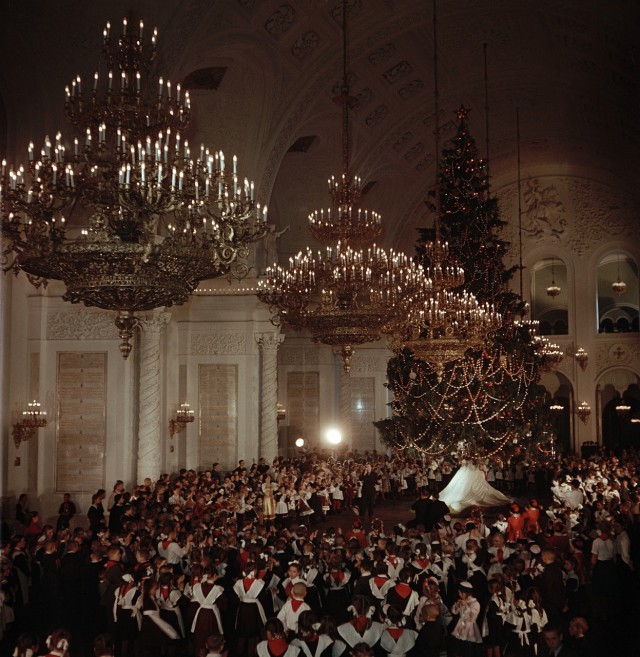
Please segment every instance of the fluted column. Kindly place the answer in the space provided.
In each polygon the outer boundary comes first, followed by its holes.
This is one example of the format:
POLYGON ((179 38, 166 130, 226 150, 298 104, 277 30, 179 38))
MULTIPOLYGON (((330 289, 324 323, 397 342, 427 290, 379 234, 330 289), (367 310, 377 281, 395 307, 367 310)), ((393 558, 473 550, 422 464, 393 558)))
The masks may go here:
POLYGON ((259 333, 254 336, 259 346, 261 354, 261 368, 260 372, 261 394, 260 427, 260 444, 259 455, 265 458, 270 463, 278 456, 277 389, 277 349, 284 339, 284 336, 277 333, 259 333))
POLYGON ((138 422, 138 446, 137 479, 140 484, 147 476, 155 481, 161 473, 162 458, 161 439, 162 431, 161 418, 160 371, 160 339, 163 327, 169 322, 171 315, 167 312, 159 312, 139 317, 139 355, 138 422))

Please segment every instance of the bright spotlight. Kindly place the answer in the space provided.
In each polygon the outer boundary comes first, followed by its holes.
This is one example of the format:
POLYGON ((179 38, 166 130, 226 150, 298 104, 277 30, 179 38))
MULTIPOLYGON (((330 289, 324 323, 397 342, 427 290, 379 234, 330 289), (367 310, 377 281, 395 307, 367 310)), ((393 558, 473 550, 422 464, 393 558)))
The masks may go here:
POLYGON ((295 440, 295 445, 297 448, 301 448, 303 447, 305 443, 304 439, 300 437, 295 440))
POLYGON ((337 445, 341 443, 342 439, 342 435, 339 429, 334 428, 326 429, 325 435, 326 439, 329 443, 333 445, 337 445))

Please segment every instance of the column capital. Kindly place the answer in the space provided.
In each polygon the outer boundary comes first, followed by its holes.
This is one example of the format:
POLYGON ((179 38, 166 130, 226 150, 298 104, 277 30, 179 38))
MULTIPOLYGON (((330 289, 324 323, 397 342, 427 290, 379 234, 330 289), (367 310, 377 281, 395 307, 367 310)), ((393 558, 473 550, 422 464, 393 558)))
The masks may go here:
POLYGON ((138 323, 143 337, 146 335, 150 337, 159 335, 163 329, 169 322, 171 318, 171 312, 160 311, 158 312, 152 312, 143 314, 138 317, 138 323))
POLYGON ((277 332, 265 332, 263 333, 258 333, 254 334, 255 340, 263 352, 273 353, 277 352, 279 346, 284 340, 285 336, 277 332))

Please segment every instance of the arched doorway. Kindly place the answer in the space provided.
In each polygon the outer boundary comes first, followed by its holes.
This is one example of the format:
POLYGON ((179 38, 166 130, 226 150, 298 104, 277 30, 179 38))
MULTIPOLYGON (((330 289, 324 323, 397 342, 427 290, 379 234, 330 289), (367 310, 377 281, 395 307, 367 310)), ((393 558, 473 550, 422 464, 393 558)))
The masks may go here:
POLYGON ((573 386, 568 378, 560 372, 551 372, 543 374, 539 383, 548 391, 550 398, 549 406, 552 425, 557 438, 556 446, 559 451, 567 452, 574 450, 572 415, 574 400, 573 386))
POLYGON ((598 384, 598 390, 601 412, 602 442, 606 449, 618 453, 625 449, 631 448, 640 449, 640 377, 632 371, 620 368, 607 371, 601 378, 598 384))

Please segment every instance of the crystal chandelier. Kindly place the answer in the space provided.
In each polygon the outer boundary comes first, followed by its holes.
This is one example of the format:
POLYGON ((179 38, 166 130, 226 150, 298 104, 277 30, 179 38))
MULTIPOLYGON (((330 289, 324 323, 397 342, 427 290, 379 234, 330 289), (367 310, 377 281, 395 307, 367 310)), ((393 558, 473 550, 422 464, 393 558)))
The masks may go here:
POLYGON ((347 78, 346 1, 343 5, 343 72, 340 101, 342 108, 342 175, 329 180, 329 190, 334 206, 330 209, 309 214, 309 229, 312 236, 325 246, 314 254, 309 247, 290 259, 287 267, 275 264, 267 268, 266 278, 258 282, 258 297, 270 306, 275 324, 283 323, 297 330, 309 330, 313 342, 330 345, 340 353, 345 371, 349 372, 354 346, 377 340, 388 331, 397 313, 401 297, 428 286, 421 267, 415 266, 404 254, 384 250, 373 243, 381 231, 381 215, 361 209, 361 181, 351 172, 349 146, 349 88, 347 78))
POLYGON ((438 380, 442 379, 445 366, 449 363, 462 359, 468 350, 480 348, 488 334, 496 330, 501 324, 501 316, 488 304, 480 304, 473 294, 463 291, 459 293, 454 290, 464 284, 464 272, 461 267, 448 261, 448 244, 441 242, 438 219, 436 216, 436 233, 434 241, 425 245, 430 264, 425 270, 427 285, 417 290, 416 294, 403 298, 400 303, 401 311, 389 346, 397 353, 407 348, 416 358, 429 363, 436 373, 438 380))
POLYGON ((133 27, 126 18, 114 47, 109 22, 103 32, 102 51, 105 69, 96 73, 88 89, 78 75, 66 89, 65 112, 79 135, 70 147, 59 132, 53 141, 46 137, 39 154, 30 142, 28 166, 9 167, 3 160, 0 183, 0 202, 2 210, 3 262, 4 271, 24 271, 34 286, 46 285, 48 280, 61 280, 66 288, 64 300, 117 312, 116 325, 123 343, 119 346, 125 359, 131 350, 130 340, 138 322, 135 312, 185 303, 200 281, 221 276, 243 278, 249 271, 242 259, 248 255, 248 245, 267 234, 266 211, 254 202, 254 184, 239 177, 236 156, 227 164, 223 153, 201 146, 193 151, 183 134, 191 115, 189 92, 163 78, 150 87, 144 83, 156 55, 156 29, 149 41, 144 37, 143 22, 133 27))

